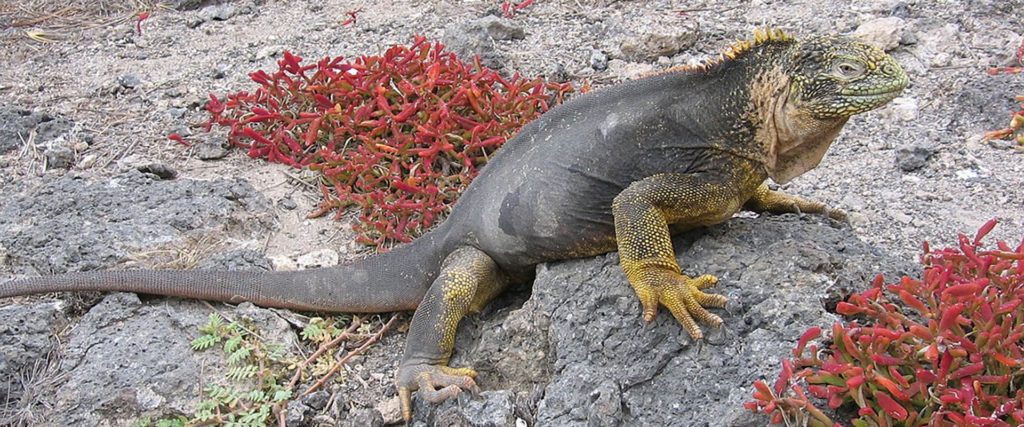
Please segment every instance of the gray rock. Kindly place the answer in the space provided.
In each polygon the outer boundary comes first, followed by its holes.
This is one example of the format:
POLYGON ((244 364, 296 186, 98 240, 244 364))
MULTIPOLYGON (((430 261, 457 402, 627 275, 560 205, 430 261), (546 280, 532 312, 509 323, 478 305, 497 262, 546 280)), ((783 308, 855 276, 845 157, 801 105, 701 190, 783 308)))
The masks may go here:
MULTIPOLYGON (((714 274, 722 280, 712 291, 731 298, 726 310, 715 310, 726 322, 721 329, 705 329, 706 340, 695 343, 663 307, 650 326, 641 321, 639 302, 620 269, 616 254, 539 266, 531 297, 521 308, 501 310, 483 319, 464 321, 452 366, 472 366, 480 371, 479 383, 484 390, 508 389, 528 393, 534 385, 546 384, 544 395, 535 408, 535 425, 708 425, 708 420, 722 420, 721 425, 765 425, 768 421, 741 408, 751 393, 751 382, 762 377, 773 377, 802 332, 810 326, 827 326, 838 319, 825 306, 849 291, 864 289, 877 272, 894 279, 915 269, 910 263, 888 258, 885 253, 858 240, 848 228, 816 216, 785 215, 733 219, 724 224, 681 235, 675 241, 681 267, 687 275, 714 274)), ((416 419, 438 426, 454 419, 442 416, 467 406, 469 395, 442 405, 434 411, 418 403, 416 419)))
POLYGON ((175 179, 177 176, 177 171, 168 165, 161 163, 152 163, 136 167, 137 170, 143 173, 152 174, 160 179, 167 180, 175 179))
MULTIPOLYGON (((726 321, 724 327, 706 331, 707 339, 695 343, 664 308, 649 326, 640 321, 640 305, 621 271, 616 254, 539 266, 531 297, 519 306, 524 295, 513 292, 489 308, 482 318, 470 317, 461 328, 453 366, 473 366, 481 372, 480 384, 486 391, 477 396, 467 393, 441 405, 428 405, 416 398, 416 423, 423 425, 496 426, 513 425, 527 417, 538 425, 699 425, 713 419, 724 425, 764 425, 767 420, 742 408, 754 379, 774 376, 801 332, 811 326, 826 326, 837 319, 826 307, 840 295, 864 288, 875 274, 883 271, 891 280, 913 268, 858 240, 849 229, 816 216, 785 215, 734 219, 724 224, 681 235, 675 241, 682 269, 688 274, 716 274, 722 281, 713 291, 730 297, 729 308, 715 311, 726 321), (544 387, 543 397, 518 399, 539 387, 544 387)), ((69 337, 65 373, 68 379, 46 404, 55 408, 45 416, 59 425, 116 423, 142 416, 191 413, 198 399, 199 369, 218 373, 220 358, 190 351, 187 343, 209 312, 202 303, 165 299, 143 304, 132 294, 115 294, 91 310, 69 337)), ((234 317, 253 321, 267 340, 290 345, 297 340, 286 322, 272 312, 243 303, 234 310, 234 317)), ((315 395, 293 404, 289 425, 308 425, 321 398, 315 395)), ((383 422, 377 410, 351 411, 342 423, 350 425, 379 425, 383 422)), ((228 269, 223 263, 204 266, 228 269)))
POLYGON ((489 15, 472 22, 472 25, 481 27, 489 36, 495 40, 520 40, 524 39, 526 35, 525 31, 521 26, 515 25, 512 21, 495 16, 489 15))
POLYGON ((515 425, 516 420, 515 411, 515 394, 508 390, 497 390, 495 391, 485 391, 476 396, 471 396, 467 393, 462 393, 459 397, 440 406, 423 403, 419 401, 414 410, 414 424, 424 422, 428 425, 459 427, 499 427, 515 425))
POLYGON ((118 83, 122 88, 129 89, 133 89, 141 85, 142 83, 141 79, 134 75, 129 74, 118 77, 118 83))
POLYGON ((20 147, 24 141, 28 141, 32 132, 35 131, 34 143, 43 144, 68 134, 73 128, 73 123, 68 120, 37 111, 33 111, 8 105, 0 105, 0 154, 4 154, 20 147))
POLYGON ((170 243, 190 232, 216 232, 247 239, 267 233, 273 226, 273 211, 270 202, 245 181, 234 179, 220 179, 209 181, 183 180, 161 180, 133 169, 125 173, 100 181, 89 181, 77 175, 69 174, 29 193, 13 194, 0 207, 0 243, 10 254, 6 268, 16 273, 57 272, 87 270, 114 265, 128 260, 129 253, 170 243))
POLYGON ((175 119, 182 119, 188 111, 186 108, 176 107, 168 108, 166 112, 170 118, 175 119))
POLYGON ((309 418, 312 416, 312 409, 297 400, 288 401, 286 419, 286 427, 305 427, 311 425, 309 418))
POLYGON ((47 169, 68 169, 74 164, 74 151, 70 148, 61 144, 56 144, 47 148, 43 153, 46 159, 46 163, 47 169))
POLYGON ((1018 75, 1005 75, 1001 74, 977 79, 967 79, 959 89, 946 101, 952 105, 952 109, 947 118, 950 122, 950 126, 963 129, 965 133, 979 133, 1002 128, 1008 125, 1010 118, 1009 112, 1016 111, 1020 108, 1020 103, 1014 99, 1015 94, 1024 93, 1024 80, 1018 75))
POLYGON ((908 147, 901 147, 896 150, 896 161, 900 169, 905 172, 912 172, 920 169, 926 165, 929 159, 936 152, 934 147, 919 145, 915 145, 908 147))
MULTIPOLYGON (((0 379, 12 380, 24 376, 29 376, 32 371, 38 371, 36 363, 45 363, 51 353, 57 349, 58 342, 51 332, 62 328, 67 322, 65 306, 62 302, 42 302, 23 305, 12 305, 0 307, 0 379)), ((0 387, 0 402, 16 401, 25 390, 21 390, 22 381, 4 382, 0 380, 0 384, 10 385, 14 388, 0 387)))
POLYGON ((651 26, 647 32, 636 34, 623 41, 620 46, 621 53, 625 59, 636 62, 648 62, 657 60, 661 56, 671 56, 691 47, 697 42, 699 35, 699 28, 695 21, 689 20, 673 25, 651 26))
POLYGON ((167 0, 162 3, 176 10, 181 11, 195 10, 200 8, 207 4, 214 2, 216 0, 167 0))
POLYGON ((870 20, 864 22, 854 31, 853 36, 886 51, 889 51, 899 46, 900 42, 903 37, 907 27, 906 22, 898 17, 892 16, 890 17, 878 18, 870 20))
POLYGON ((323 410, 330 401, 331 395, 329 392, 323 390, 319 390, 303 398, 302 403, 317 411, 323 410))
POLYGON ((525 37, 525 31, 520 27, 494 16, 487 16, 481 19, 453 23, 446 26, 442 40, 449 50, 455 53, 465 60, 479 55, 482 64, 493 69, 499 70, 505 67, 506 57, 498 48, 495 41, 521 39, 525 37))
POLYGON ((555 62, 546 65, 546 70, 543 74, 549 81, 560 82, 564 82, 569 80, 569 75, 566 69, 565 64, 559 62, 555 62))
POLYGON ((344 420, 340 425, 356 427, 380 427, 384 425, 384 421, 379 411, 372 408, 359 408, 350 412, 349 417, 344 420))
POLYGON ((919 117, 920 113, 919 105, 916 99, 905 97, 899 97, 894 99, 889 109, 892 112, 893 116, 903 121, 911 121, 915 120, 919 117))
POLYGON ((904 1, 899 1, 892 7, 889 13, 892 16, 901 18, 905 19, 910 18, 911 13, 912 9, 908 3, 904 1))
POLYGON ((195 145, 195 155, 201 160, 215 160, 224 158, 229 154, 229 150, 223 144, 215 142, 205 141, 195 145))
POLYGON ((74 130, 74 123, 66 119, 57 117, 51 117, 47 115, 43 115, 41 120, 35 128, 36 136, 36 143, 45 143, 53 141, 63 137, 67 140, 67 135, 74 130))
POLYGON ((259 60, 278 56, 288 48, 282 45, 270 45, 259 49, 254 56, 254 60, 259 60))
POLYGON ((608 58, 605 53, 598 49, 593 49, 590 56, 589 61, 590 67, 597 71, 602 71, 608 68, 608 58))
POLYGON ((225 78, 229 69, 230 71, 230 65, 224 64, 219 64, 210 72, 210 76, 215 79, 220 79, 225 78))
MULTIPOLYGON (((53 425, 131 425, 141 417, 159 418, 168 415, 193 413, 202 396, 201 389, 208 382, 222 382, 226 370, 222 354, 217 351, 192 351, 190 342, 196 336, 198 327, 206 322, 211 310, 201 302, 170 299, 162 299, 152 303, 143 303, 133 294, 120 293, 110 295, 88 312, 68 336, 62 368, 66 380, 48 400, 44 418, 53 425)), ((294 335, 288 327, 255 321, 262 336, 294 335)))
POLYGON ((238 12, 238 8, 231 4, 224 3, 222 4, 211 5, 203 8, 199 11, 199 17, 205 21, 225 21, 235 16, 238 12))
POLYGON ((270 271, 272 268, 270 261, 261 253, 254 250, 246 249, 218 253, 213 255, 198 264, 196 268, 204 270, 263 270, 270 271))
POLYGON ((288 210, 293 210, 298 207, 297 203, 290 197, 286 197, 279 200, 277 204, 281 209, 288 210))
POLYGON ((621 390, 618 384, 612 381, 605 381, 597 386, 589 395, 590 402, 587 408, 587 425, 596 427, 599 426, 616 426, 620 424, 622 415, 622 397, 621 390))

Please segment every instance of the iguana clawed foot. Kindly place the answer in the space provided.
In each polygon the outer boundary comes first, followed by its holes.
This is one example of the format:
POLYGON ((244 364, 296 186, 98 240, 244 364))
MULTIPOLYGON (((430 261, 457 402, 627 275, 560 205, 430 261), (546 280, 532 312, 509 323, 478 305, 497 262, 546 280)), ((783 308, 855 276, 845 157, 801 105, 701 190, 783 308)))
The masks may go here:
POLYGON ((722 324, 722 318, 709 312, 704 308, 723 308, 728 299, 721 295, 706 293, 702 291, 715 285, 718 280, 714 275, 704 275, 693 278, 665 269, 655 269, 644 272, 646 277, 633 285, 643 307, 643 319, 649 322, 655 318, 659 304, 666 306, 675 317, 696 341, 703 338, 703 334, 697 322, 716 327, 722 324))
POLYGON ((463 389, 475 393, 480 392, 474 380, 478 374, 471 368, 453 368, 441 365, 414 364, 400 367, 397 376, 396 382, 398 389, 403 417, 407 423, 412 418, 412 392, 417 391, 420 397, 431 403, 438 403, 457 396, 463 389))

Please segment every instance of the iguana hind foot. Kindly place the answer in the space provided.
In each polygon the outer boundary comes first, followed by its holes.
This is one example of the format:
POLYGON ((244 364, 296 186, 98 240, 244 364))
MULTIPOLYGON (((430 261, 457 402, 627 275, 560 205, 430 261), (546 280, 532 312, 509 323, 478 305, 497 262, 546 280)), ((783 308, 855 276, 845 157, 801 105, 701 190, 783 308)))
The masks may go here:
POLYGON ((434 281, 414 315, 406 345, 406 351, 396 376, 396 386, 399 392, 403 416, 409 422, 412 412, 412 393, 417 391, 422 398, 434 404, 455 397, 463 390, 476 390, 476 372, 469 368, 450 368, 448 363, 453 350, 458 324, 467 313, 480 310, 507 285, 507 279, 490 256, 478 249, 466 246, 455 249, 445 258, 439 275, 434 281))
POLYGON ((477 374, 472 368, 454 368, 442 365, 415 364, 402 366, 396 380, 404 419, 408 422, 412 416, 412 392, 418 392, 420 397, 431 403, 439 403, 455 397, 465 390, 475 393, 480 392, 475 381, 477 374))

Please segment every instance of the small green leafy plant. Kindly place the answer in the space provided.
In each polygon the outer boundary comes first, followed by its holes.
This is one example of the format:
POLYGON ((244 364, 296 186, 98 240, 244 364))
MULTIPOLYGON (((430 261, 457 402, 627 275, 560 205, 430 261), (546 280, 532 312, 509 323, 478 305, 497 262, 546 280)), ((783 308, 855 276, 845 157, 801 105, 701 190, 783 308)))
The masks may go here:
POLYGON ((996 224, 996 219, 985 224, 972 239, 961 234, 958 247, 932 251, 926 242, 922 262, 925 268, 921 279, 905 277, 896 283, 886 284, 880 275, 866 291, 852 295, 836 306, 837 313, 856 319, 832 325, 830 338, 819 346, 810 342, 822 336, 821 328, 811 328, 801 336, 791 358, 783 361, 780 375, 771 387, 765 381, 754 382, 753 400, 746 403, 747 408, 769 414, 775 424, 822 426, 840 426, 814 405, 817 397, 830 408, 854 413, 853 426, 1014 426, 1024 424, 1024 306, 1024 241, 1014 249, 1000 240, 994 249, 982 249, 981 240, 996 224))
POLYGON ((226 384, 208 384, 204 389, 205 399, 199 405, 191 423, 212 423, 236 426, 263 426, 271 422, 274 405, 292 398, 292 392, 282 384, 283 366, 286 362, 281 346, 267 344, 252 332, 251 326, 246 326, 236 321, 226 322, 218 313, 211 313, 206 324, 199 328, 201 335, 192 341, 192 348, 197 351, 207 350, 219 345, 225 354, 225 360, 230 367, 225 375, 226 384))
POLYGON ((321 172, 323 199, 314 217, 355 205, 362 214, 354 226, 358 241, 384 249, 398 242, 409 242, 440 219, 497 149, 518 130, 574 90, 572 86, 516 76, 505 78, 477 62, 465 63, 441 45, 417 36, 411 46, 393 46, 382 55, 363 56, 347 62, 343 57, 328 58, 306 65, 301 58, 286 51, 276 72, 255 71, 249 75, 258 86, 254 92, 229 93, 224 101, 212 94, 206 108, 211 116, 205 128, 217 125, 229 128, 229 144, 247 149, 249 156, 321 172))
POLYGON ((300 334, 302 341, 316 348, 312 354, 304 359, 284 354, 283 347, 264 342, 247 322, 227 321, 217 313, 212 313, 206 323, 198 329, 201 334, 190 343, 195 351, 205 351, 220 348, 229 367, 222 382, 206 384, 203 391, 205 399, 201 401, 192 417, 182 416, 157 420, 141 419, 137 424, 141 427, 173 427, 191 425, 261 426, 276 423, 283 425, 288 401, 316 392, 330 380, 345 381, 344 370, 340 369, 352 358, 362 353, 379 341, 401 316, 393 316, 385 323, 376 316, 374 321, 366 322, 357 317, 342 316, 335 318, 311 318, 300 334), (317 379, 299 394, 300 382, 317 379), (347 351, 345 343, 355 345, 353 349, 347 351), (343 329, 338 326, 348 325, 343 329))

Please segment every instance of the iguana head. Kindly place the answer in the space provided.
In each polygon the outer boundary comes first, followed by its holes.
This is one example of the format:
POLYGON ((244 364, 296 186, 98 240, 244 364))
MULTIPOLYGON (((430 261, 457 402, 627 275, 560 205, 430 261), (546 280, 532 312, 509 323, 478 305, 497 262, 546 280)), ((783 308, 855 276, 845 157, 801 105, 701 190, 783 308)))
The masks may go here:
MULTIPOLYGON (((768 87, 774 87, 775 91, 752 91, 755 104, 763 105, 770 118, 764 117, 758 139, 764 149, 766 169, 775 182, 784 183, 816 166, 843 126, 851 116, 878 108, 897 97, 908 84, 908 76, 893 58, 879 49, 844 36, 817 36, 797 41, 790 39, 782 43, 785 47, 776 51, 775 66, 768 65, 768 87)), ((781 32, 773 33, 769 31, 767 37, 785 37, 781 32)))
POLYGON ((824 36, 802 40, 794 47, 790 61, 790 84, 788 102, 806 111, 815 118, 824 120, 848 117, 878 108, 898 96, 908 84, 908 77, 901 67, 892 57, 875 47, 849 38, 837 36, 824 36))

